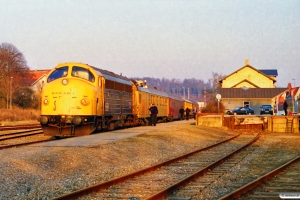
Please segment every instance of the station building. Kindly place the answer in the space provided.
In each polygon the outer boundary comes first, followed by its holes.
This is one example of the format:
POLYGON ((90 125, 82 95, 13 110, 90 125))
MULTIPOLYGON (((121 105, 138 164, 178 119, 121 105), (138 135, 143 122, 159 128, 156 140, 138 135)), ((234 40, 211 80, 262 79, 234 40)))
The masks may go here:
POLYGON ((254 114, 260 114, 260 108, 263 104, 267 104, 271 105, 274 109, 274 114, 278 113, 278 101, 279 97, 285 94, 289 91, 289 88, 276 88, 276 78, 278 74, 276 69, 259 70, 255 68, 250 65, 248 60, 246 60, 246 65, 225 77, 219 81, 220 87, 217 92, 221 95, 221 100, 226 110, 231 110, 238 106, 246 106, 250 107, 254 110, 254 114))

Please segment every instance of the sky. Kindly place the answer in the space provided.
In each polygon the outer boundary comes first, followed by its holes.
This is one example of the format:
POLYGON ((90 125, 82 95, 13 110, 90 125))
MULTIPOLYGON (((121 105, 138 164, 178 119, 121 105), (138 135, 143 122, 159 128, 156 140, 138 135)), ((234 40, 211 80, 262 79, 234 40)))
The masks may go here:
POLYGON ((206 82, 212 78, 212 73, 217 73, 221 75, 228 75, 244 66, 247 58, 251 66, 257 69, 277 69, 278 74, 276 87, 286 87, 289 82, 300 87, 300 0, 171 0, 8 0, 0 0, 0 43, 9 43, 14 45, 24 56, 30 69, 53 69, 58 63, 71 62, 77 62, 86 63, 96 67, 129 77, 145 77, 175 79, 183 80, 192 78, 201 79, 206 82))

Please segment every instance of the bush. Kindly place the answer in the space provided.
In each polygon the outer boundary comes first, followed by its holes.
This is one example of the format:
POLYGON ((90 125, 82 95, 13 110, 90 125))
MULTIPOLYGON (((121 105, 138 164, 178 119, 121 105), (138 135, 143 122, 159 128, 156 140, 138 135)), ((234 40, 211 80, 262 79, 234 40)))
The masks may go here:
POLYGON ((30 88, 26 87, 28 88, 19 88, 15 93, 14 91, 13 98, 13 104, 24 109, 29 108, 34 108, 34 109, 38 108, 38 102, 33 91, 30 88))
POLYGON ((204 113, 224 113, 225 111, 225 107, 220 101, 219 104, 219 112, 218 109, 218 102, 208 102, 205 107, 203 107, 201 112, 204 113))

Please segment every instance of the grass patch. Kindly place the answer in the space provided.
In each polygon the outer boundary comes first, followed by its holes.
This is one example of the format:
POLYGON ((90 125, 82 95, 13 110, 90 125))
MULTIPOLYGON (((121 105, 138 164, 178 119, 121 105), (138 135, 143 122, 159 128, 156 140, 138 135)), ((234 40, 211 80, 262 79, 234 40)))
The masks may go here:
POLYGON ((40 116, 40 112, 39 110, 31 109, 26 109, 16 108, 8 109, 0 108, 0 123, 3 124, 7 124, 7 122, 14 122, 25 121, 34 122, 38 123, 38 120, 40 116))

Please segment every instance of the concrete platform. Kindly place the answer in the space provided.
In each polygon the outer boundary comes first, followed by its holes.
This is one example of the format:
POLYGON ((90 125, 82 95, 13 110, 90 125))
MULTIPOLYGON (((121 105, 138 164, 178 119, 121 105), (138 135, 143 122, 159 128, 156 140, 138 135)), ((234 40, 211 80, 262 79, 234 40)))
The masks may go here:
POLYGON ((85 136, 75 137, 58 140, 30 145, 28 146, 37 147, 68 147, 66 146, 73 147, 91 147, 98 146, 102 144, 108 143, 127 138, 136 136, 145 133, 158 130, 161 128, 165 128, 169 126, 174 126, 182 124, 188 124, 195 123, 195 119, 189 119, 191 120, 176 121, 165 123, 160 123, 155 126, 145 126, 130 128, 111 131, 107 132, 103 132, 85 136))

